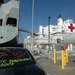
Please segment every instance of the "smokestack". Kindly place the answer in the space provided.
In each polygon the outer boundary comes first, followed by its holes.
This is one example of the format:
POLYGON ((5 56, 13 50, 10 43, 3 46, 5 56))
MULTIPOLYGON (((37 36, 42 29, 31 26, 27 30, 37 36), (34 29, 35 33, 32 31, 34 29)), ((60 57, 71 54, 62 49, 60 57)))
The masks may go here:
POLYGON ((58 18, 57 22, 58 26, 64 25, 63 24, 63 20, 61 15, 59 15, 58 18))

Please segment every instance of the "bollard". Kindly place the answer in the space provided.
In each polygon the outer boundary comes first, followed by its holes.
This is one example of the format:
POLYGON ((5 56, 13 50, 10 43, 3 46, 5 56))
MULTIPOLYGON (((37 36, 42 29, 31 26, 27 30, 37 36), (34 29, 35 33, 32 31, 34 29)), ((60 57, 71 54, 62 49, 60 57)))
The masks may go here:
POLYGON ((66 62, 68 62, 68 49, 66 49, 66 62))
MULTIPOLYGON (((61 55, 62 59, 61 57, 62 65, 62 69, 64 69, 64 66, 65 68, 67 61, 68 63, 68 49, 64 49, 61 51, 61 55)), ((54 63, 56 63, 56 49, 54 49, 54 63)))
POLYGON ((64 69, 64 50, 62 50, 62 69, 64 69))
POLYGON ((64 54, 64 66, 66 66, 67 59, 66 56, 67 58, 65 51, 64 54))
POLYGON ((56 49, 54 49, 54 63, 56 63, 56 49))
POLYGON ((68 62, 68 49, 65 50, 67 51, 62 50, 62 68, 63 70, 65 65, 66 67, 66 63, 68 62))

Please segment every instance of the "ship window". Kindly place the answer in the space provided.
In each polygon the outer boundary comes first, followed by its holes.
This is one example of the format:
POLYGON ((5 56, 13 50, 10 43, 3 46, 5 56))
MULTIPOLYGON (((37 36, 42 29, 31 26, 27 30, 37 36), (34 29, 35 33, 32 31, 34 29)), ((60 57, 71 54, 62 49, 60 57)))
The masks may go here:
POLYGON ((62 30, 62 33, 64 33, 64 30, 62 30))
POLYGON ((2 19, 0 19, 0 26, 2 26, 2 19))
POLYGON ((61 43, 61 39, 57 39, 57 43, 61 43))
POLYGON ((6 24, 14 27, 17 25, 17 19, 15 18, 8 18, 6 24))

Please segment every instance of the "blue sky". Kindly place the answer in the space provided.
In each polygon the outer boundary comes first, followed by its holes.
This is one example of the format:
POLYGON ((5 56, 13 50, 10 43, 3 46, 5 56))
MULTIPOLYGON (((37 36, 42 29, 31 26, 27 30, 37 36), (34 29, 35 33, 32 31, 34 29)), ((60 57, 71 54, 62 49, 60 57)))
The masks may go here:
MULTIPOLYGON (((57 25, 57 18, 59 14, 62 16, 63 20, 72 19, 73 19, 75 23, 75 0, 34 0, 34 30, 36 32, 38 32, 39 28, 39 25, 42 24, 43 26, 47 26, 48 22, 48 16, 51 16, 50 23, 50 24, 57 25)), ((33 0, 19 0, 21 1, 20 6, 20 25, 21 27, 31 31, 32 29, 31 30, 32 26, 32 2, 33 0)), ((25 34, 22 36, 27 36, 25 34)))
MULTIPOLYGON (((39 25, 42 24, 43 26, 47 26, 48 24, 48 16, 51 16, 50 23, 50 24, 57 25, 57 18, 59 14, 62 16, 63 20, 72 19, 73 19, 74 23, 75 21, 75 0, 34 0, 34 28, 34 32, 38 32, 39 28, 39 25)), ((25 29, 26 29, 31 31, 32 29, 32 2, 33 0, 20 0, 20 12, 19 27, 25 29)), ((27 33, 22 33, 23 38, 27 37, 29 34, 27 33)))

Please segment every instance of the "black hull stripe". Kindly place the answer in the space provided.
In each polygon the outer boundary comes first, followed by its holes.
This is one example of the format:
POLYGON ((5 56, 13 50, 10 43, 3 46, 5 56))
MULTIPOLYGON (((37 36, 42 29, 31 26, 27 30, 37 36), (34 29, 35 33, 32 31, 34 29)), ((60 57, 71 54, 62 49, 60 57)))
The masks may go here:
POLYGON ((0 44, 0 47, 16 47, 18 43, 17 41, 17 37, 15 37, 15 38, 5 43, 0 44))

